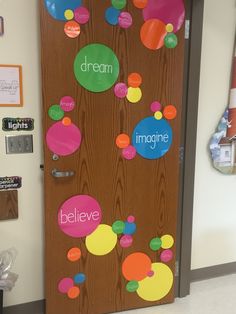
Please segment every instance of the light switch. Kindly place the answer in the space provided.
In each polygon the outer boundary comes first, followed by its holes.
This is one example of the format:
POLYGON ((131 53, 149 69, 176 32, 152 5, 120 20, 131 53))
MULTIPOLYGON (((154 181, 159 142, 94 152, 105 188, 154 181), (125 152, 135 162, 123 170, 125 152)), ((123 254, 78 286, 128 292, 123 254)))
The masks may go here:
POLYGON ((6 151, 7 154, 16 154, 33 153, 33 135, 19 135, 15 136, 7 136, 5 137, 6 151))

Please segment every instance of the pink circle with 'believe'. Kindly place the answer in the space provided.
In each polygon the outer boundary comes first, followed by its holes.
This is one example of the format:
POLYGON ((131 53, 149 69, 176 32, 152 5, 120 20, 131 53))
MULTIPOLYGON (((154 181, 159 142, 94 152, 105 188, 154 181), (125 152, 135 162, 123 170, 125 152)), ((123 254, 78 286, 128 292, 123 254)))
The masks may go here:
POLYGON ((135 147, 131 145, 129 145, 129 146, 123 149, 122 151, 122 155, 125 159, 130 160, 134 159, 137 153, 135 147))
POLYGON ((131 14, 127 12, 122 12, 119 16, 118 18, 119 26, 126 29, 130 27, 132 25, 133 21, 131 14))
POLYGON ((51 126, 47 132, 46 136, 46 140, 48 148, 55 154, 59 156, 65 156, 73 154, 75 151, 79 149, 81 142, 81 138, 82 138, 80 130, 77 126, 72 123, 69 125, 65 125, 60 121, 51 126))
POLYGON ((73 110, 75 106, 75 102, 73 98, 70 96, 66 96, 62 97, 60 101, 60 105, 61 109, 65 112, 69 112, 73 110))
POLYGON ((132 245, 133 241, 133 237, 130 235, 125 235, 121 237, 120 242, 121 247, 126 248, 130 247, 132 245))
POLYGON ((60 293, 66 294, 69 290, 70 289, 74 286, 74 283, 72 279, 70 278, 64 278, 59 282, 58 287, 58 289, 60 293))
POLYGON ((169 250, 165 250, 161 253, 160 258, 162 262, 170 262, 173 258, 173 253, 172 251, 168 249, 169 250))
POLYGON ((78 8, 74 10, 74 17, 76 21, 80 24, 85 24, 89 21, 90 15, 90 14, 87 8, 83 7, 78 7, 78 8))
POLYGON ((95 199, 88 195, 77 195, 72 197, 63 203, 60 208, 58 212, 58 224, 61 230, 66 234, 70 236, 75 238, 79 238, 87 236, 93 232, 97 228, 100 223, 102 218, 102 214, 100 206, 95 199))
POLYGON ((114 92, 116 96, 116 97, 120 98, 124 98, 126 97, 128 93, 128 89, 125 83, 117 83, 114 88, 114 92))

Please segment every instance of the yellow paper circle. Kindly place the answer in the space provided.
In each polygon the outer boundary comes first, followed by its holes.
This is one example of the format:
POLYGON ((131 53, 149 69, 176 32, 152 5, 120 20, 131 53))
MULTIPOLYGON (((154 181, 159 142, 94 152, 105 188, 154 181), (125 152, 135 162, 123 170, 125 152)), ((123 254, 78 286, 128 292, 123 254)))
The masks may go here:
POLYGON ((151 277, 147 277, 143 280, 139 282, 139 288, 137 289, 137 293, 139 297, 147 301, 157 301, 163 299, 170 291, 173 285, 173 274, 170 268, 166 265, 162 263, 153 263, 152 266, 152 270, 155 274, 151 277))
POLYGON ((136 103, 140 101, 142 97, 142 92, 140 88, 136 88, 130 87, 128 89, 128 93, 126 97, 127 97, 128 101, 132 103, 136 103))
POLYGON ((161 247, 164 249, 169 249, 173 246, 174 242, 174 240, 172 236, 170 235, 165 235, 161 237, 162 245, 161 247))
POLYGON ((174 28, 172 24, 170 23, 166 25, 166 30, 168 33, 173 32, 174 28))
POLYGON ((86 237, 86 239, 85 243, 87 248, 90 253, 97 256, 101 256, 105 255, 109 253, 113 250, 117 243, 117 236, 113 231, 111 226, 103 224, 102 224, 97 227, 97 228, 93 233, 86 237))
POLYGON ((163 116, 162 112, 158 111, 156 112, 155 112, 154 116, 156 120, 161 120, 163 116))
POLYGON ((65 19, 66 18, 68 20, 72 20, 74 17, 74 12, 72 10, 68 9, 64 12, 65 19))

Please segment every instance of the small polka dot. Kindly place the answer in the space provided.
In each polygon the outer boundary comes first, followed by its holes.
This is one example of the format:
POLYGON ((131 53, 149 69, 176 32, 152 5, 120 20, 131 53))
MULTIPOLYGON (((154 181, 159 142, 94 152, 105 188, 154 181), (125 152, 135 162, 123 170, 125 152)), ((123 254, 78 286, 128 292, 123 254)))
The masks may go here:
POLYGON ((128 90, 127 98, 129 102, 134 103, 136 103, 140 101, 142 97, 142 92, 140 88, 137 88, 129 87, 128 90))
POLYGON ((65 119, 64 117, 62 121, 63 125, 67 126, 71 125, 71 119, 69 117, 65 117, 65 119))
POLYGON ((80 293, 80 289, 79 288, 74 286, 75 287, 70 288, 67 294, 70 299, 74 299, 78 297, 80 293))
POLYGON ((158 111, 154 114, 155 119, 157 120, 161 120, 163 116, 162 112, 158 111))
POLYGON ((74 12, 71 10, 69 9, 64 12, 64 17, 65 15, 66 20, 72 20, 74 17, 74 12))
POLYGON ((169 23, 166 25, 166 31, 169 33, 173 32, 174 28, 173 24, 169 23))

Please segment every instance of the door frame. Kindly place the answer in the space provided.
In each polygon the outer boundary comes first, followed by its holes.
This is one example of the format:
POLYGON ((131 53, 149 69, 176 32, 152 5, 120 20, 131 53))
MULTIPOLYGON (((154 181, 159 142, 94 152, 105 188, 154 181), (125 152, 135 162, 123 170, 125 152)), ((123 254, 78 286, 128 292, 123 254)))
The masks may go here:
POLYGON ((193 213, 194 191, 196 142, 197 136, 198 108, 201 58, 203 21, 204 7, 204 0, 192 0, 187 1, 186 20, 190 20, 189 39, 186 39, 185 56, 184 82, 182 119, 183 125, 181 137, 180 154, 180 193, 177 228, 177 244, 176 287, 176 297, 184 297, 190 294, 191 272, 192 229, 193 225, 193 213))

